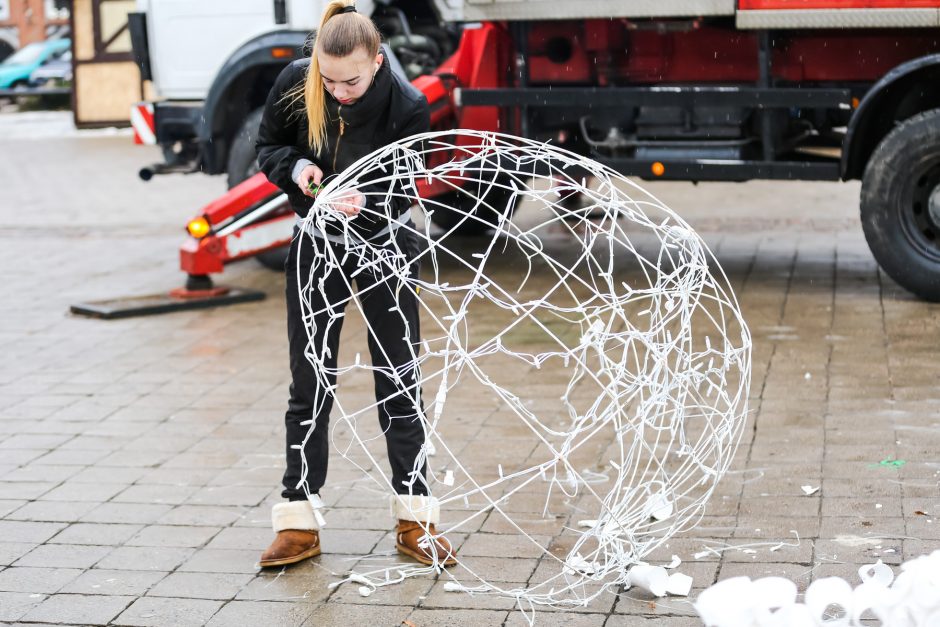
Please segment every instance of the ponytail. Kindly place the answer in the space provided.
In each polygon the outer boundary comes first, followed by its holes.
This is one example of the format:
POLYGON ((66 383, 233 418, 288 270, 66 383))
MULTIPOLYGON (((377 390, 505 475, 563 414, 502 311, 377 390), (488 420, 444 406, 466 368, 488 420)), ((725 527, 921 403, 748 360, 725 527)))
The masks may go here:
POLYGON ((331 0, 324 11, 311 52, 311 60, 306 78, 303 84, 285 94, 284 98, 290 107, 303 98, 308 122, 308 143, 316 155, 321 154, 326 142, 327 115, 324 86, 320 70, 317 52, 320 51, 330 56, 345 57, 362 47, 373 56, 378 54, 381 37, 377 28, 370 18, 355 12, 354 3, 350 0, 331 0))

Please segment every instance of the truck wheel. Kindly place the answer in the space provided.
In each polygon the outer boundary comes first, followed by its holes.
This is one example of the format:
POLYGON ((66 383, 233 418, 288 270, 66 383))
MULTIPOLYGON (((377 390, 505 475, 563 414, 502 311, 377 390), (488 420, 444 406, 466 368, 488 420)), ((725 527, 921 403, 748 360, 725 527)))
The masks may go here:
POLYGON ((231 189, 259 171, 255 146, 258 131, 263 113, 263 109, 259 108, 249 114, 238 131, 233 138, 227 164, 228 188, 231 189))
POLYGON ((477 236, 485 234, 488 230, 495 227, 499 219, 498 212, 512 211, 510 204, 514 190, 493 186, 479 198, 482 202, 477 207, 477 194, 457 190, 434 197, 432 201, 426 204, 428 209, 433 209, 432 222, 439 227, 456 235, 469 236, 477 236), (472 211, 473 215, 467 215, 472 211))
MULTIPOLYGON (((263 109, 259 108, 249 114, 233 139, 229 155, 227 170, 228 178, 228 188, 230 189, 257 173, 260 169, 258 165, 255 147, 255 142, 263 113, 263 109)), ((257 254, 255 258, 264 266, 273 270, 283 271, 289 247, 285 246, 257 254)))
POLYGON ((880 267, 897 283, 919 297, 934 302, 940 301, 940 109, 934 109, 905 120, 885 137, 872 154, 865 169, 861 191, 861 218, 867 242, 880 267))

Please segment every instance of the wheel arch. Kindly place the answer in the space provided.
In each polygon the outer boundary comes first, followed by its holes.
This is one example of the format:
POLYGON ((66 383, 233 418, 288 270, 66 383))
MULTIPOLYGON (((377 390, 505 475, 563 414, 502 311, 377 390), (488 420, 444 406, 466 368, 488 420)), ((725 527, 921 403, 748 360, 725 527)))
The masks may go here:
POLYGON ((205 100, 202 115, 197 124, 197 137, 203 148, 203 170, 209 174, 218 174, 225 171, 233 137, 238 131, 247 115, 263 105, 278 74, 287 64, 303 55, 309 32, 283 30, 263 34, 247 42, 228 58, 219 70, 205 100), (295 54, 290 57, 275 58, 272 53, 273 48, 292 48, 295 54))
POLYGON ((905 62, 891 70, 870 88, 861 101, 849 123, 844 144, 841 166, 841 175, 844 180, 861 179, 870 156, 881 141, 894 127, 896 123, 928 110, 940 107, 940 54, 932 54, 905 62))

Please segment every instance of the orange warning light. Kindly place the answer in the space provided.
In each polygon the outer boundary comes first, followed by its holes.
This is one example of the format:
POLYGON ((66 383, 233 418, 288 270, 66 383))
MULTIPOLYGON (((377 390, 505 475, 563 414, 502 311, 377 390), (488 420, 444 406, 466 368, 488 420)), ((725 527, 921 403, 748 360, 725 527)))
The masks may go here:
POLYGON ((652 173, 656 176, 662 176, 665 171, 665 166, 660 162, 654 162, 651 167, 652 173))
POLYGON ((201 239, 207 235, 211 229, 209 224, 205 217, 199 217, 190 221, 187 225, 187 230, 191 236, 197 239, 201 239))

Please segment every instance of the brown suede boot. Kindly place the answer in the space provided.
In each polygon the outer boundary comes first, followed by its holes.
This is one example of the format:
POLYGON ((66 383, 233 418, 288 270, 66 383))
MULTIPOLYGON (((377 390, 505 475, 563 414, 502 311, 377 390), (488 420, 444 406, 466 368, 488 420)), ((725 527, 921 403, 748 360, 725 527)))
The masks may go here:
POLYGON ((302 530, 283 530, 278 533, 275 539, 262 555, 258 564, 263 568, 293 564, 308 558, 320 555, 321 551, 318 532, 302 530))
POLYGON ((399 553, 409 556, 426 565, 438 564, 446 567, 457 564, 455 552, 450 543, 445 537, 437 535, 434 523, 426 523, 427 533, 422 523, 406 520, 399 520, 396 531, 396 547, 399 553))
POLYGON ((435 527, 440 517, 440 509, 437 501, 434 497, 417 495, 393 495, 391 501, 391 513, 398 522, 396 530, 396 547, 399 553, 413 558, 426 565, 452 566, 457 563, 455 550, 447 539, 437 534, 435 527))
POLYGON ((295 501, 276 504, 272 510, 272 526, 277 535, 274 541, 262 555, 259 564, 262 568, 281 566, 296 563, 308 558, 320 555, 319 526, 308 501, 295 501))

